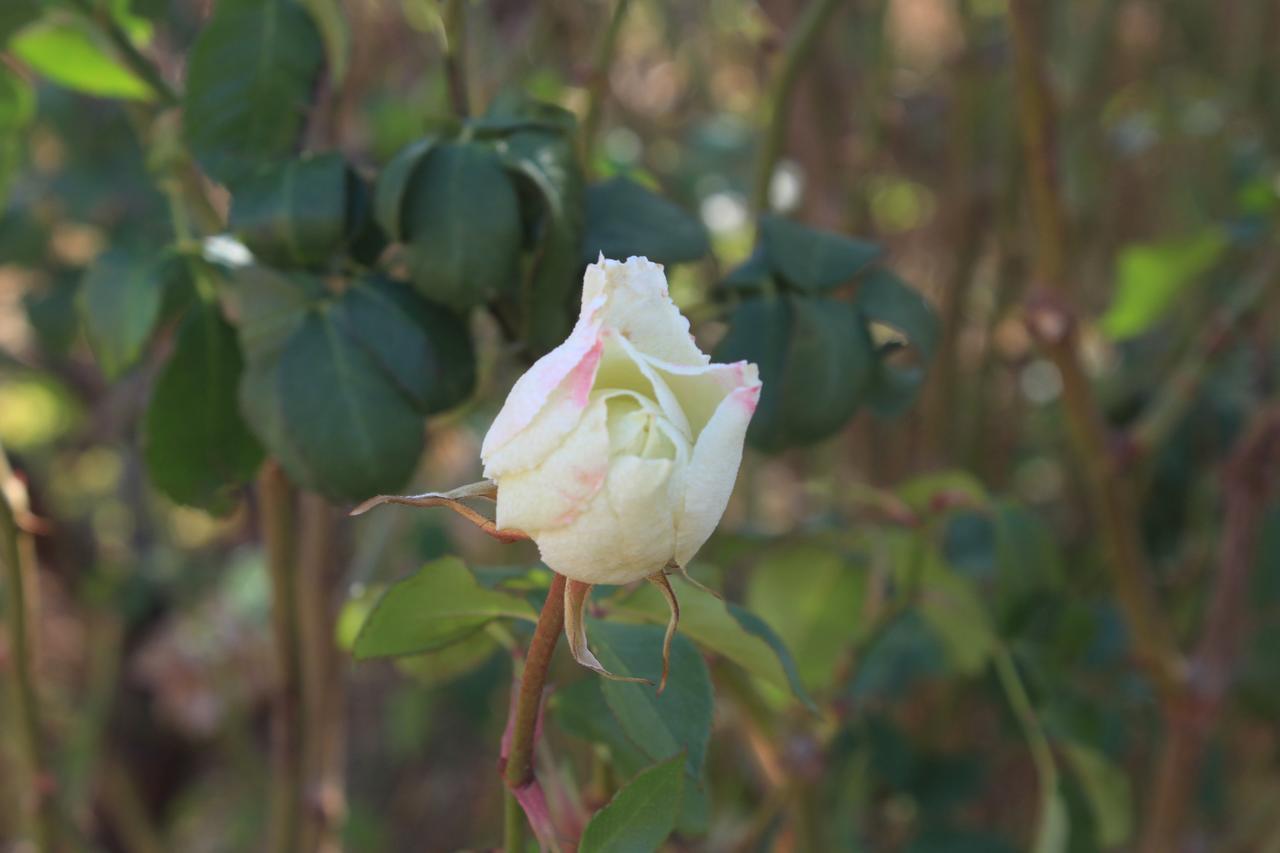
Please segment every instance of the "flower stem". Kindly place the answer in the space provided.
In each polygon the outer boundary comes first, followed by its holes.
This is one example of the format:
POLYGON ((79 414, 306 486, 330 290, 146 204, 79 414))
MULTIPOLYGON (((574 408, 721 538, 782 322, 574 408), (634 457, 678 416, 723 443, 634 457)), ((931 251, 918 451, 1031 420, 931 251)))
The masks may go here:
POLYGON ((50 853, 59 849, 59 839, 55 781, 49 764, 42 723, 43 717, 34 674, 34 651, 31 640, 34 607, 28 587, 35 575, 30 545, 18 524, 19 514, 25 510, 25 490, 10 469, 7 458, 0 447, 0 560, 3 564, 5 594, 0 599, 7 603, 8 651, 17 718, 15 735, 23 753, 28 777, 21 786, 34 803, 32 818, 36 851, 50 853))
POLYGON ((812 56, 814 42, 838 6, 841 0, 812 0, 805 9, 787 41, 779 67, 774 77, 765 102, 764 122, 766 129, 758 160, 752 199, 752 208, 756 215, 767 212, 770 183, 777 162, 781 154, 790 110, 791 97, 804 62, 812 56))
POLYGON ((526 830, 527 822, 522 809, 514 794, 510 791, 506 791, 504 795, 504 853, 525 853, 527 834, 526 830))
POLYGON ((525 659, 516 705, 513 711, 511 744, 503 774, 507 786, 513 789, 525 786, 533 779, 533 766, 535 731, 548 669, 558 640, 564 629, 564 597, 565 577, 555 573, 525 659))

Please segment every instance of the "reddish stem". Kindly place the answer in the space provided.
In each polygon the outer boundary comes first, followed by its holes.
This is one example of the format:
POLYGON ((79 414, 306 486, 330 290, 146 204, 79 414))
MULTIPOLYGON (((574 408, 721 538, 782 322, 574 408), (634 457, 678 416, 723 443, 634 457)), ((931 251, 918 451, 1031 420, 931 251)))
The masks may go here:
POLYGON ((533 762, 536 726, 548 670, 558 640, 564 629, 564 597, 565 577, 553 573, 553 579, 526 656, 519 687, 519 695, 512 713, 510 748, 503 771, 505 783, 513 790, 527 786, 534 778, 533 762))

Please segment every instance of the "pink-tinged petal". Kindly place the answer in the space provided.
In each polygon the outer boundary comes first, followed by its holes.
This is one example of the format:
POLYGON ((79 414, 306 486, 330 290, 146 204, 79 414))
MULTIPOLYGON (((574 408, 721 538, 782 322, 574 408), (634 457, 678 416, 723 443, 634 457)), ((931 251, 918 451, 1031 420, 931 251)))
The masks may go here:
POLYGON ((517 439, 535 446, 557 443, 574 425, 587 403, 587 399, 602 353, 602 314, 606 299, 601 295, 589 301, 584 298, 583 310, 573 331, 565 342, 541 358, 516 382, 484 439, 481 455, 486 465, 486 476, 494 478, 503 471, 518 468, 519 460, 510 458, 537 455, 532 453, 507 454, 503 459, 503 451, 517 439))
POLYGON ((587 583, 623 584, 644 578, 665 566, 675 547, 675 518, 672 508, 679 495, 671 478, 675 465, 669 460, 621 456, 613 459, 606 486, 572 524, 542 531, 534 537, 545 565, 570 579, 587 583))
POLYGON ((605 325, 616 330, 647 355, 677 364, 695 365, 706 364, 709 358, 699 351, 690 334, 689 323, 670 298, 662 266, 644 258, 632 257, 623 262, 602 259, 588 268, 584 282, 584 300, 599 293, 608 297, 602 317, 605 325))
MULTIPOLYGON (((535 537, 542 530, 573 523, 604 486, 608 472, 610 451, 606 400, 599 399, 591 403, 574 428, 533 467, 509 473, 502 477, 497 494, 496 521, 499 529, 515 528, 535 537)), ((511 446, 525 444, 523 438, 511 446)))
POLYGON ((741 385, 724 399, 698 438, 685 477, 685 493, 683 510, 677 517, 675 561, 683 567, 688 563, 709 537, 722 517, 735 483, 741 460, 746 431, 757 404, 761 388, 754 365, 748 365, 742 375, 745 384, 741 385))
POLYGON ((712 363, 700 366, 684 366, 650 359, 650 363, 671 391, 686 417, 693 437, 697 437, 709 422, 725 398, 740 387, 758 382, 754 366, 744 361, 727 364, 712 363))

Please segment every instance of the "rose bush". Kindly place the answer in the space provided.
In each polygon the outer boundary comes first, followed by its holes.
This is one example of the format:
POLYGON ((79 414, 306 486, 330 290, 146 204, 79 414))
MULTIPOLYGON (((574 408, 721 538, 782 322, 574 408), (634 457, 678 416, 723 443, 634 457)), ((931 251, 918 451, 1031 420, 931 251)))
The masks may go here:
POLYGON ((581 584, 623 584, 654 575, 672 563, 683 568, 711 534, 725 510, 741 460, 744 437, 762 388, 755 364, 713 364, 694 342, 687 322, 670 298, 662 266, 634 256, 625 262, 601 259, 586 270, 580 317, 567 340, 532 366, 516 383, 483 442, 484 475, 497 483, 497 526, 521 530, 536 542, 545 563, 553 570, 581 584))

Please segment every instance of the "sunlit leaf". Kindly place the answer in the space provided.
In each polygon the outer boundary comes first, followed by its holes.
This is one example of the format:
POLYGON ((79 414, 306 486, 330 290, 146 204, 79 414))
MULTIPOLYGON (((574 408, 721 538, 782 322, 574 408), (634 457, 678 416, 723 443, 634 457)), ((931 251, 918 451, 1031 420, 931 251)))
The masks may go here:
POLYGON ((427 564, 414 573, 392 584, 370 612, 354 642, 353 653, 357 659, 408 655, 440 648, 468 636, 493 619, 508 618, 536 620, 536 613, 526 600, 481 586, 463 562, 455 557, 446 557, 427 564))
POLYGON ((48 20, 25 28, 10 40, 9 49, 40 74, 55 83, 87 95, 132 100, 150 100, 156 95, 148 84, 119 62, 79 22, 48 20))
POLYGON ((1125 340, 1143 334, 1168 313, 1183 290, 1215 265, 1227 247, 1227 236, 1220 228, 1210 228, 1190 238, 1161 243, 1134 245, 1123 250, 1117 262, 1114 298, 1101 320, 1102 329, 1114 340, 1125 340))

